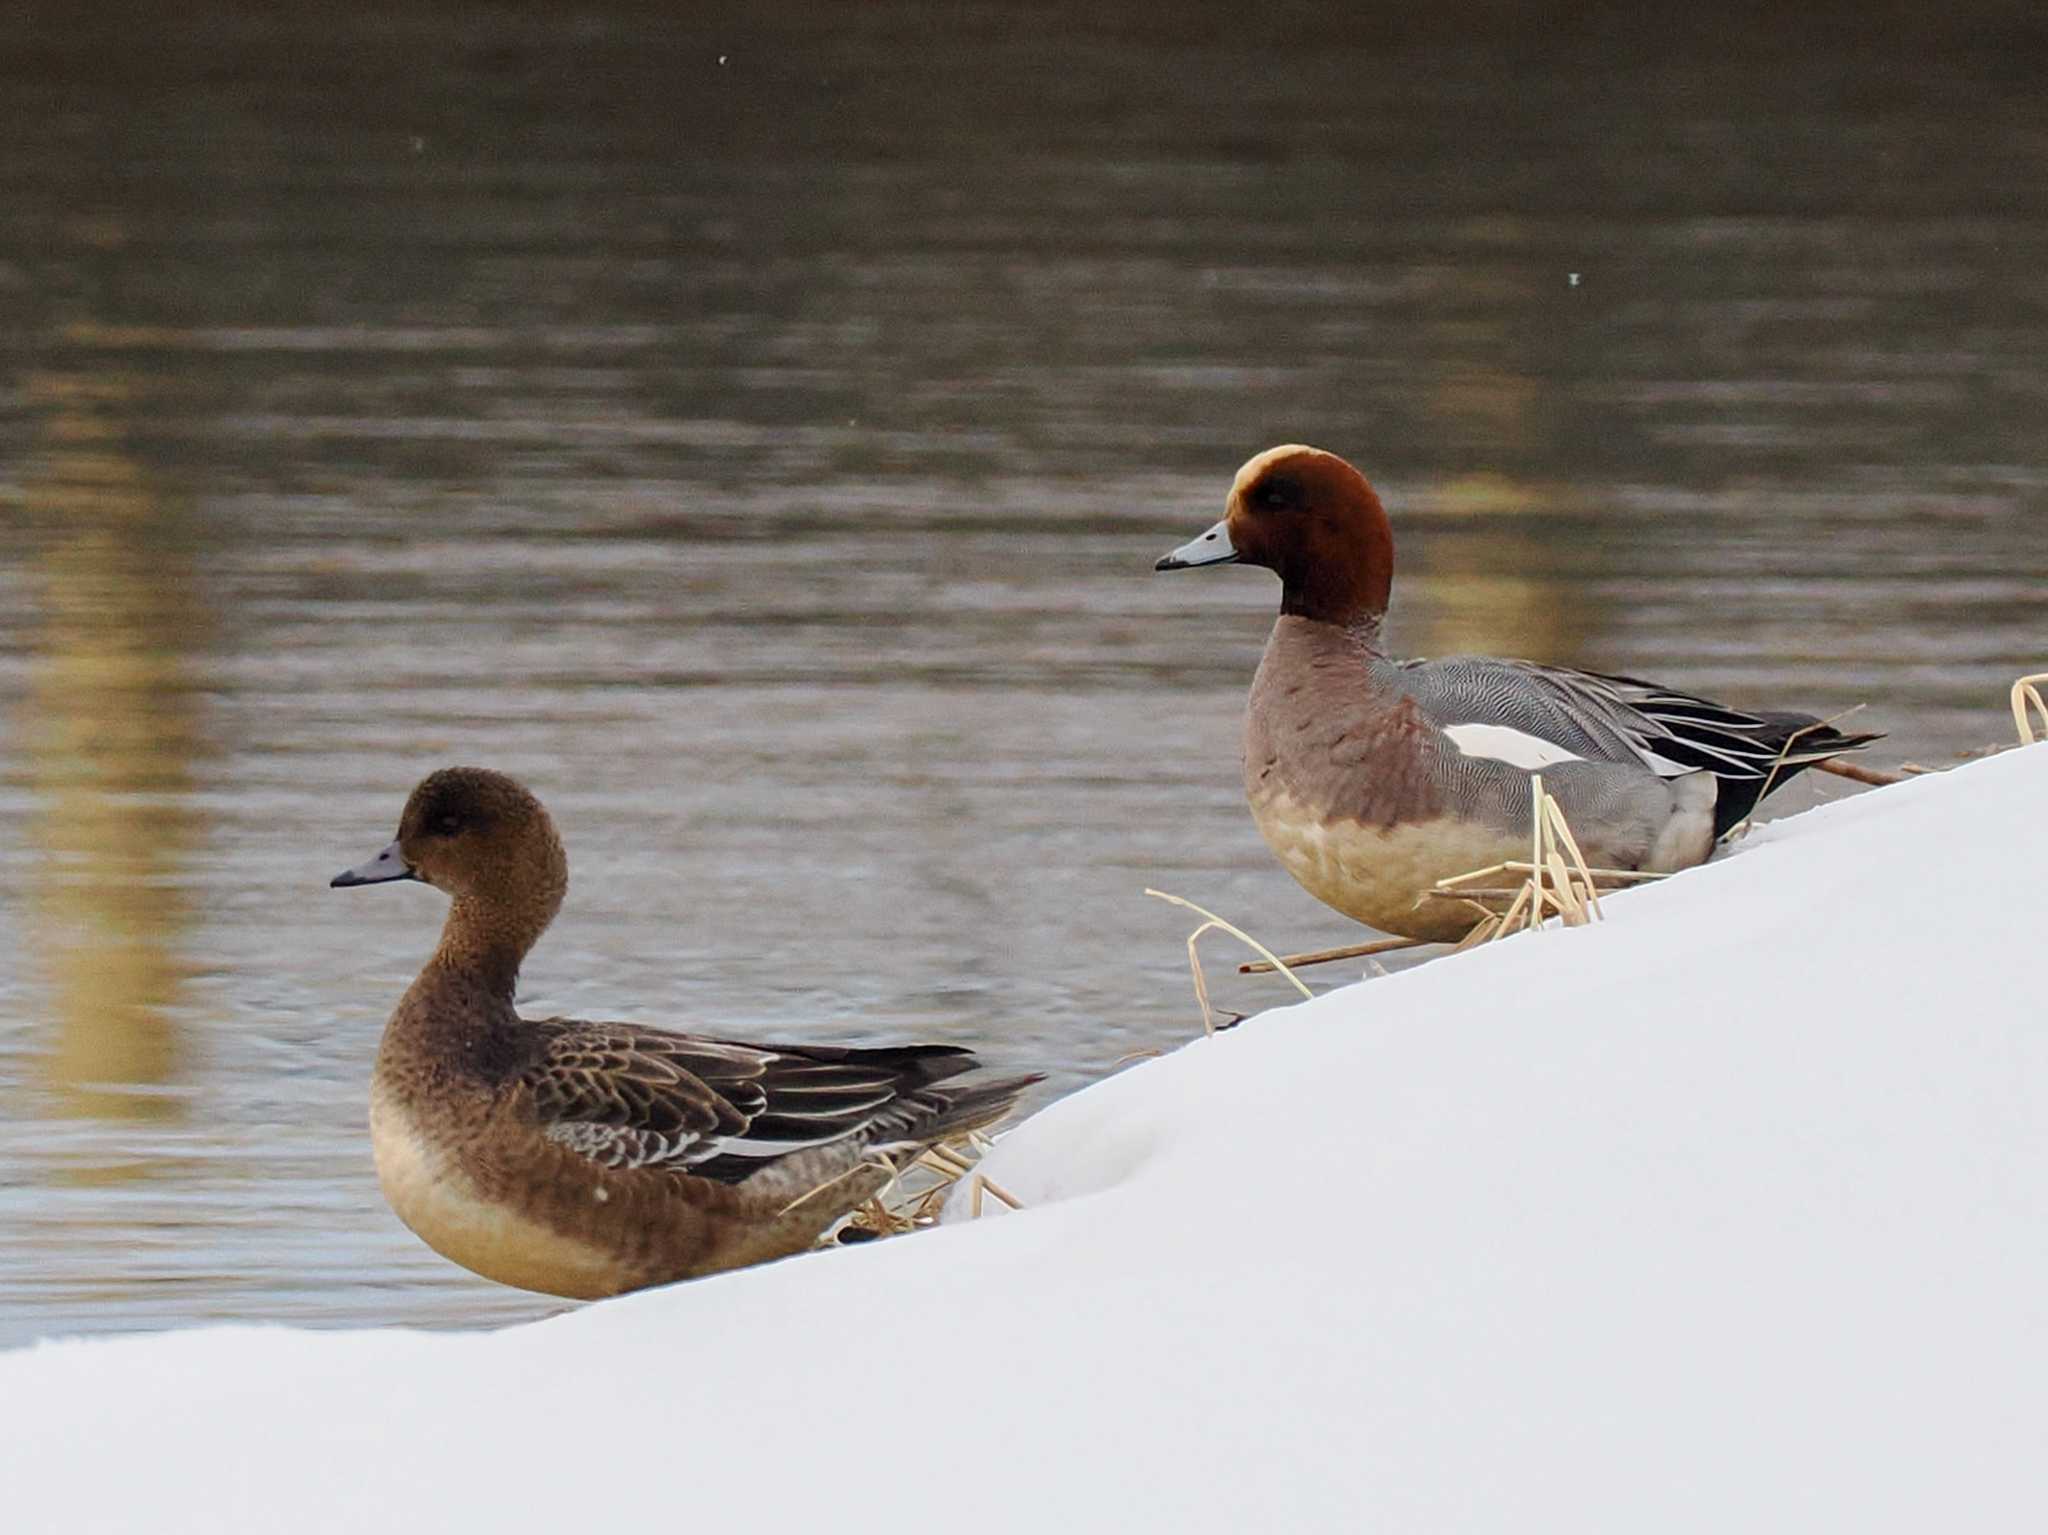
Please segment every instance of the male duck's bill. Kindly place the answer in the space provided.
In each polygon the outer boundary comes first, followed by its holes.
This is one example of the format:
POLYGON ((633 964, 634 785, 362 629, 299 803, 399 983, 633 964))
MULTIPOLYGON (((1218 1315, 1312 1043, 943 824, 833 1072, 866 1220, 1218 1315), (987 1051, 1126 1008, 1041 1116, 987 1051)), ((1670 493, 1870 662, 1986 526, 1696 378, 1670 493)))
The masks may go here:
POLYGON ((371 858, 334 876, 330 882, 330 888, 343 888, 405 880, 418 880, 418 874, 405 860, 399 841, 394 840, 371 858))
POLYGON ((1228 518, 1219 521, 1202 535, 1183 544, 1156 562, 1154 571, 1169 571, 1238 562, 1241 556, 1231 539, 1228 518))

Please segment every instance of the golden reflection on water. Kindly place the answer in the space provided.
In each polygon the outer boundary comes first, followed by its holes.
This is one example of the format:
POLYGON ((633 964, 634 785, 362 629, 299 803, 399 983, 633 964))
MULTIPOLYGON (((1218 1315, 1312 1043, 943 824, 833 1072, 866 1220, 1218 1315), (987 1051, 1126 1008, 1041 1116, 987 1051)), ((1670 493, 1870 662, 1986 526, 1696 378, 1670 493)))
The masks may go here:
POLYGON ((1421 655, 1486 654, 1565 662, 1584 650, 1585 610, 1566 585, 1553 578, 1543 559, 1547 535, 1541 506, 1532 504, 1527 519, 1490 520, 1483 535, 1474 536, 1440 525, 1430 531, 1429 571, 1424 583, 1431 599, 1408 610, 1417 613, 1417 622, 1404 627, 1400 650, 1421 655), (1505 570, 1496 565, 1504 548, 1511 551, 1512 566, 1505 570))
MULTIPOLYGON (((174 1119, 183 1113, 179 1097, 158 1091, 178 1075, 184 1048, 172 1014, 187 976, 179 942, 193 915, 179 876, 203 829, 187 803, 204 744, 186 659, 208 627, 179 511, 157 495, 122 449, 120 418, 136 394, 131 379, 101 374, 36 376, 27 391, 45 426, 23 502, 33 523, 49 531, 34 561, 38 618, 21 741, 39 808, 30 831, 40 856, 33 897, 33 944, 53 988, 55 1038, 45 1062, 64 1114, 113 1119, 174 1119)), ((147 1172, 131 1162, 75 1175, 117 1181, 147 1172)))
MULTIPOLYGON (((1584 607, 1557 575, 1551 519, 1562 510, 1550 488, 1495 470, 1460 475, 1431 485, 1426 564, 1415 575, 1430 600, 1413 605, 1417 623, 1403 632, 1402 650, 1421 655, 1492 654, 1554 660, 1573 656, 1584 639, 1584 607)), ((1455 368, 1432 380, 1428 393, 1430 415, 1441 420, 1448 441, 1481 441, 1517 456, 1525 454, 1539 431, 1543 389, 1536 379, 1501 368, 1455 368)), ((1395 508, 1397 555, 1401 544, 1401 518, 1395 508)))

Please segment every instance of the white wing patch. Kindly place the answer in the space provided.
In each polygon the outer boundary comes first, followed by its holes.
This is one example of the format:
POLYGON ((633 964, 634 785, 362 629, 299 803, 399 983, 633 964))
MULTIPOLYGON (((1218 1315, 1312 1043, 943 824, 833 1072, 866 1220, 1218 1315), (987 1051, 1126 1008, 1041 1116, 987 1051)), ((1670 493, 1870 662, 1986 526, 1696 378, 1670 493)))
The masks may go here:
POLYGON ((1466 756, 1491 758, 1527 770, 1534 770, 1560 762, 1584 760, 1581 756, 1558 744, 1510 726, 1479 723, 1466 723, 1444 727, 1443 732, 1466 756))

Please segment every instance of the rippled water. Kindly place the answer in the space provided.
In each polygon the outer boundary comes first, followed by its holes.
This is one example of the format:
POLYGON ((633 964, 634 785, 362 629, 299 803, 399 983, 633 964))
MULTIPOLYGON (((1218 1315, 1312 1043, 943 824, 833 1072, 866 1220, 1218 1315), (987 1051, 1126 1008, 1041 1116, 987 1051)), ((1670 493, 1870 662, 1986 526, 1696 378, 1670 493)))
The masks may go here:
MULTIPOLYGON (((1345 451, 1381 480, 1402 542, 1395 637, 1412 651, 1495 650, 1645 674, 1740 701, 1864 713, 1892 756, 1935 761, 2005 736, 2004 684, 2047 663, 2048 139, 2038 107, 2044 30, 2021 8, 1930 22, 1896 54, 1848 10, 1726 40, 1689 11, 1533 41, 1487 15, 1393 23, 1283 6, 1252 36, 1217 8, 1150 24, 1085 9, 810 7, 369 10, 349 20, 201 6, 98 23, 50 10, 0 52, 0 323, 8 337, 0 440, 0 1340, 250 1317, 316 1323, 497 1321, 550 1308, 453 1270, 401 1230, 377 1197, 361 1121, 378 1026, 430 943, 440 901, 416 887, 329 892, 326 877, 385 842, 407 787, 434 764, 482 761, 526 777, 562 820, 576 873, 567 914, 527 969, 526 1008, 615 1013, 751 1037, 970 1040, 1062 1091, 1196 1028, 1180 946, 1190 923, 1138 892, 1161 884, 1302 948, 1350 934, 1271 865, 1239 804, 1236 720, 1276 592, 1257 572, 1151 577, 1151 558, 1210 522, 1239 460, 1289 438, 1345 451)), ((1226 1005, 1284 1000, 1271 983, 1217 979, 1226 1005)))

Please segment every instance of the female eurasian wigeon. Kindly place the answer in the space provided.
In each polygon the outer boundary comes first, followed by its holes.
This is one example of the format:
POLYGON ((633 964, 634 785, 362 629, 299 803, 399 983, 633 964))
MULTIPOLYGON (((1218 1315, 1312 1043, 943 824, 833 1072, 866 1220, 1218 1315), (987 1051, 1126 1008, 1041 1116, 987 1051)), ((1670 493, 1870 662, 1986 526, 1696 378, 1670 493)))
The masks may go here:
POLYGON ((526 788, 496 771, 457 767, 431 773, 409 796, 395 840, 367 862, 333 878, 334 887, 418 879, 453 897, 438 947, 389 1019, 374 1068, 370 1123, 380 1184, 395 1213, 425 1242, 455 1262, 510 1286, 587 1299, 780 1257, 805 1248, 838 1218, 889 1182, 887 1159, 996 1122, 1037 1075, 965 1084, 946 1082, 977 1065, 969 1050, 933 1045, 879 1048, 744 1044, 618 1022, 520 1018, 513 1004, 518 966, 559 911, 567 886, 567 857, 547 811, 526 788))
POLYGON ((1283 603, 1247 702, 1243 769, 1251 810, 1265 840, 1289 872, 1317 898, 1370 927, 1423 940, 1456 940, 1472 923, 1469 907, 1428 895, 1439 879, 1529 854, 1532 772, 1540 771, 1593 866, 1670 872, 1703 862, 1724 833, 1797 771, 1878 738, 1843 734, 1802 713, 1747 713, 1646 682, 1484 656, 1397 662, 1383 652, 1379 635, 1394 566, 1391 529, 1375 490, 1345 459, 1295 443, 1258 453, 1237 472, 1222 522, 1157 562, 1160 571, 1238 562, 1271 568, 1283 580, 1283 603))

